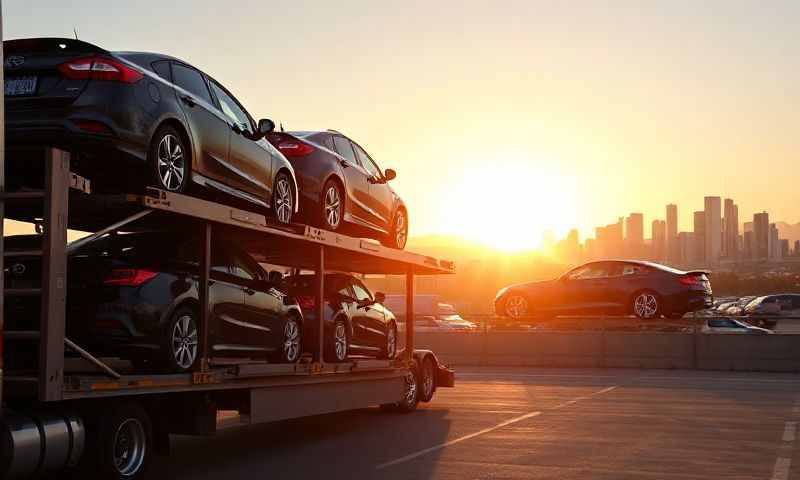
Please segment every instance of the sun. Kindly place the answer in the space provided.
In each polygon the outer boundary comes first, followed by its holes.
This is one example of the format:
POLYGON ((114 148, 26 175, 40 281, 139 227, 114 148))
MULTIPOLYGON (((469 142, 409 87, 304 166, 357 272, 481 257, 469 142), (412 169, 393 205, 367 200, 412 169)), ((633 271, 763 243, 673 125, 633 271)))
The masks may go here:
POLYGON ((541 248, 543 237, 549 233, 560 239, 576 222, 575 207, 576 197, 574 183, 568 176, 552 170, 521 161, 517 162, 467 167, 442 190, 442 202, 446 210, 443 227, 446 232, 505 251, 515 251, 541 248))

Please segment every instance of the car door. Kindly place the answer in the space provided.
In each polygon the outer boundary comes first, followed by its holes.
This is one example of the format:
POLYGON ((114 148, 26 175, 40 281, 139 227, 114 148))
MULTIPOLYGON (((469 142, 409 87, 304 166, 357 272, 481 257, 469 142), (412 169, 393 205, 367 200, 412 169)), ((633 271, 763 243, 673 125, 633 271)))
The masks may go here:
POLYGON ((254 351, 263 351, 264 347, 258 346, 266 344, 264 331, 254 327, 245 303, 245 296, 249 281, 253 279, 245 272, 239 269, 234 256, 230 249, 223 246, 218 246, 212 250, 210 293, 213 309, 212 314, 214 322, 216 344, 212 347, 216 351, 223 351, 231 353, 254 351))
POLYGON ((620 310, 626 314, 630 314, 631 299, 634 293, 644 288, 652 288, 651 283, 653 271, 651 268, 641 264, 622 262, 624 263, 616 263, 610 268, 609 279, 606 292, 609 300, 609 308, 620 310))
POLYGON ((377 224, 389 231, 391 227, 393 203, 394 203, 394 195, 388 183, 379 167, 363 149, 358 145, 353 143, 357 158, 360 164, 370 174, 369 183, 369 190, 368 205, 370 208, 372 216, 372 222, 377 224))
POLYGON ((178 62, 172 62, 172 76, 183 111, 186 116, 192 138, 196 157, 193 167, 193 172, 221 182, 230 182, 230 174, 224 167, 228 162, 229 143, 231 130, 226 118, 220 114, 214 103, 204 76, 200 71, 189 66, 178 62))
POLYGON ((358 280, 353 277, 351 287, 357 300, 361 304, 356 308, 354 331, 357 325, 360 333, 358 341, 355 343, 362 347, 366 347, 372 350, 377 350, 383 345, 383 341, 385 334, 384 313, 383 308, 373 303, 374 299, 368 289, 358 280))
POLYGON ((346 165, 342 168, 342 172, 345 177, 346 201, 349 206, 349 212, 358 221, 370 224, 373 216, 370 212, 369 203, 369 189, 370 185, 369 180, 370 176, 368 172, 360 166, 356 157, 351 142, 345 137, 338 135, 334 135, 333 139, 335 148, 338 154, 345 159, 346 165))
POLYGON ((597 262, 588 264, 577 269, 568 276, 565 283, 561 304, 553 307, 559 314, 578 315, 592 314, 601 310, 609 280, 609 262, 597 262))
POLYGON ((255 195, 259 203, 268 203, 271 195, 272 163, 272 157, 266 145, 266 139, 252 140, 255 135, 256 127, 252 118, 235 98, 223 87, 213 79, 209 79, 209 84, 213 93, 217 100, 222 114, 227 118, 230 131, 230 139, 227 169, 232 173, 231 179, 235 182, 235 186, 245 192, 255 195))

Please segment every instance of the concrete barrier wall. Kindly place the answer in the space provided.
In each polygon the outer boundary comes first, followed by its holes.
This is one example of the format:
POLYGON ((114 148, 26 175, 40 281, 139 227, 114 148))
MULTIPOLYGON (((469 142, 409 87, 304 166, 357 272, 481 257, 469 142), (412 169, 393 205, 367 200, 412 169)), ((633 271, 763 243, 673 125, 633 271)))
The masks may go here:
POLYGON ((793 335, 749 335, 605 332, 504 332, 482 333, 419 333, 416 339, 416 348, 431 348, 444 362, 454 365, 529 366, 557 367, 686 369, 793 372, 800 372, 800 337, 793 335))

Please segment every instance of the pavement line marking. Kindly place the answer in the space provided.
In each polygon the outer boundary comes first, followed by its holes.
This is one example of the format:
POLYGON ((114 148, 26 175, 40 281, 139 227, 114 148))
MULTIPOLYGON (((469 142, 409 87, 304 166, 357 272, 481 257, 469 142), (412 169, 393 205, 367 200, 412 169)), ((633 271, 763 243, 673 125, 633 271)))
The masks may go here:
POLYGON ((403 463, 418 457, 470 439, 479 436, 520 421, 540 415, 542 411, 534 411, 500 423, 494 426, 436 445, 388 462, 379 465, 375 468, 379 470, 398 464, 403 463))
MULTIPOLYGON (((380 470, 409 461, 427 454, 482 435, 521 421, 541 415, 542 411, 534 411, 505 421, 491 427, 430 447, 399 458, 391 461, 380 464, 375 469, 380 470)), ((606 393, 618 387, 614 386, 608 387, 583 397, 577 397, 582 400, 606 393)), ((563 403, 550 410, 565 406, 569 404, 577 403, 577 399, 563 403)))
POLYGON ((793 442, 796 437, 796 433, 797 421, 786 421, 785 424, 785 428, 783 436, 783 442, 793 442))

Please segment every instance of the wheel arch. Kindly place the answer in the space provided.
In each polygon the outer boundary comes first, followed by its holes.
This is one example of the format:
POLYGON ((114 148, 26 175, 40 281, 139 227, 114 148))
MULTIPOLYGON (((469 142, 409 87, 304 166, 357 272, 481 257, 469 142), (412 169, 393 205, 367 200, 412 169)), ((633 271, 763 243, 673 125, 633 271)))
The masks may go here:
POLYGON ((195 145, 187 127, 179 118, 170 116, 159 121, 152 130, 148 144, 148 149, 156 133, 162 128, 166 126, 174 128, 179 134, 189 147, 191 157, 190 158, 190 163, 192 171, 196 171, 196 160, 197 156, 195 150, 195 145))
POLYGON ((298 213, 300 200, 299 196, 299 189, 296 177, 294 171, 289 166, 285 165, 281 165, 277 170, 274 175, 272 184, 274 191, 276 181, 279 174, 283 173, 287 174, 291 181, 294 204, 293 213, 298 213))

